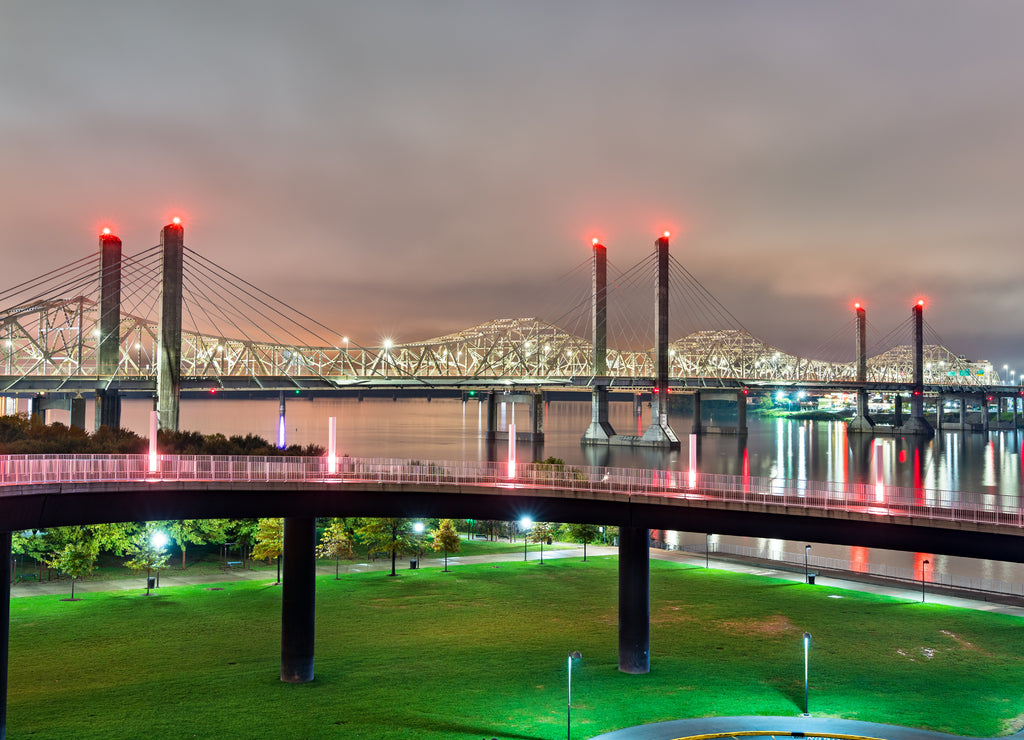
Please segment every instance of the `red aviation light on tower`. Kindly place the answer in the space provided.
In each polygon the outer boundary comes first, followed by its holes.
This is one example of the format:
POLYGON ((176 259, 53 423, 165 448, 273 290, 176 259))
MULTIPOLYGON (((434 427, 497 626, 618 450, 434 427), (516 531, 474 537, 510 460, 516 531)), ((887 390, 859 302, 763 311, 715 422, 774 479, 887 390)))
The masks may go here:
POLYGON ((600 244, 600 240, 596 237, 595 237, 591 239, 593 247, 594 246, 596 246, 600 244))
POLYGON ((181 218, 177 216, 176 216, 172 218, 172 224, 176 226, 181 225, 181 218))
POLYGON ((667 239, 671 236, 670 232, 667 230, 663 232, 663 237, 667 239))
POLYGON ((862 305, 860 302, 856 302, 852 305, 854 306, 855 310, 860 310, 862 309, 862 305))
POLYGON ((111 234, 111 229, 108 227, 104 227, 102 230, 102 235, 107 236, 111 234))
POLYGON ((925 302, 923 299, 919 299, 916 304, 919 307, 924 307, 925 302))

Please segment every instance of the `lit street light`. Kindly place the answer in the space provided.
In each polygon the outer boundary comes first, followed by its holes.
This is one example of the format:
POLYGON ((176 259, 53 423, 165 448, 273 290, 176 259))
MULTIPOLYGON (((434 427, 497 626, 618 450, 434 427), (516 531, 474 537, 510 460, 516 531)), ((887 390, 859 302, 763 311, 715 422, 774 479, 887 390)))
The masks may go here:
POLYGON ((568 659, 568 680, 567 703, 567 740, 571 740, 571 685, 572 665, 574 659, 581 659, 581 654, 579 651, 569 652, 568 659))
POLYGON ((925 566, 931 562, 927 559, 922 561, 921 572, 922 594, 921 600, 925 604, 925 566))
POLYGON ((527 517, 525 517, 520 520, 520 527, 523 533, 524 547, 524 562, 527 562, 527 550, 528 544, 527 531, 532 527, 533 523, 531 519, 527 517))
POLYGON ((809 647, 811 636, 809 632, 805 632, 803 635, 804 657, 805 669, 804 673, 805 693, 805 698, 804 715, 809 717, 809 669, 808 671, 809 663, 808 659, 809 651, 809 647))

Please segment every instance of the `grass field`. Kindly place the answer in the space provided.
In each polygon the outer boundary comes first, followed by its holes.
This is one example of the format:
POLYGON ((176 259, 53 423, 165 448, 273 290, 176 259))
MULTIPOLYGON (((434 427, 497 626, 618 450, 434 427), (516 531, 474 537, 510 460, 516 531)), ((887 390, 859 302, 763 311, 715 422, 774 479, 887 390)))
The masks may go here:
POLYGON ((224 587, 163 588, 148 598, 141 591, 92 594, 77 602, 61 602, 57 596, 13 599, 8 730, 10 738, 385 738, 425 740, 499 738, 550 739, 565 737, 566 654, 577 649, 584 655, 573 671, 573 737, 582 738, 633 724, 707 715, 798 714, 803 710, 803 631, 811 631, 810 704, 811 714, 892 723, 970 735, 1001 735, 1020 729, 1024 707, 1024 621, 1015 618, 656 561, 651 562, 651 673, 635 677, 617 671, 617 561, 613 558, 462 566, 447 574, 437 569, 403 570, 396 579, 378 572, 317 580, 316 681, 300 686, 279 682, 280 588, 258 583, 228 584, 224 587))

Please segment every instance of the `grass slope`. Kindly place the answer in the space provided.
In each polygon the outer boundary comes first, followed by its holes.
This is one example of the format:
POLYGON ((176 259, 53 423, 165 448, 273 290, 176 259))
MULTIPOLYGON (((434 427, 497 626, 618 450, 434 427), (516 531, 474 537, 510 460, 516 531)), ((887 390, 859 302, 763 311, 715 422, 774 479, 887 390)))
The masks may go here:
POLYGON ((1024 702, 1024 624, 1016 618, 651 561, 651 673, 637 677, 617 671, 617 562, 614 558, 461 566, 446 574, 437 569, 405 570, 395 579, 379 572, 317 579, 316 681, 305 685, 282 684, 279 674, 280 589, 266 584, 236 583, 215 591, 207 587, 163 588, 148 598, 141 592, 92 594, 75 603, 44 596, 13 599, 8 736, 22 738, 383 738, 429 740, 493 737, 527 740, 565 736, 566 652, 583 652, 573 676, 573 735, 581 738, 633 724, 704 715, 800 714, 803 703, 802 632, 811 631, 811 714, 900 724, 972 735, 1003 734, 1020 728, 1024 702))

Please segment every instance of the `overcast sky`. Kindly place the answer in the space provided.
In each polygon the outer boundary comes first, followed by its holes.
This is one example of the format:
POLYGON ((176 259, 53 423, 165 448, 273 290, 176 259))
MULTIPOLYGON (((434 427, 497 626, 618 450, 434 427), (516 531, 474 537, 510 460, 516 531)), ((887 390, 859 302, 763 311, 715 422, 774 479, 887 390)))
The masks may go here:
POLYGON ((1022 250, 1024 243, 1024 4, 1016 0, 937 0, 729 2, 555 0, 354 2, 0 0, 0 224, 4 232, 3 288, 93 252, 100 227, 111 224, 129 254, 155 244, 172 215, 184 218, 186 245, 364 345, 425 339, 495 318, 535 315, 538 290, 589 257, 591 236, 602 238, 615 265, 629 267, 647 256, 661 230, 673 231, 672 252, 753 334, 790 352, 810 353, 851 319, 854 299, 866 303, 871 324, 883 333, 906 320, 917 297, 927 298, 926 320, 955 352, 1024 369, 1022 250))

